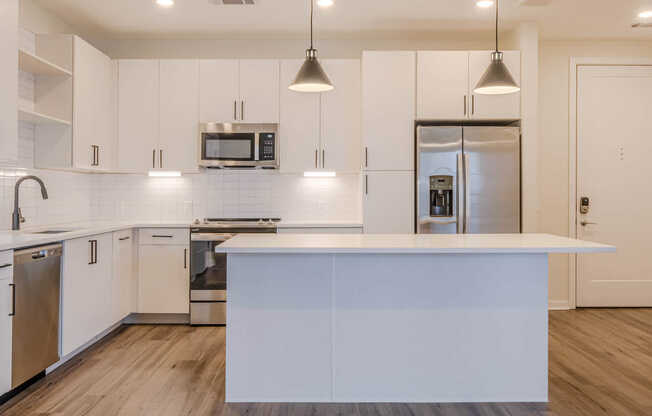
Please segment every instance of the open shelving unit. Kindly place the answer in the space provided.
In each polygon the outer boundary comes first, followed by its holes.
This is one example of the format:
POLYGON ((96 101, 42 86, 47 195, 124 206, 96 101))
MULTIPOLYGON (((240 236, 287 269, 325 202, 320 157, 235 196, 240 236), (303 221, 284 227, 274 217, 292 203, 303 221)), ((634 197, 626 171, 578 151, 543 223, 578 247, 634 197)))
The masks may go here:
POLYGON ((22 108, 18 108, 18 120, 38 124, 49 124, 65 126, 70 126, 72 122, 64 120, 44 114, 39 113, 34 111, 22 108))

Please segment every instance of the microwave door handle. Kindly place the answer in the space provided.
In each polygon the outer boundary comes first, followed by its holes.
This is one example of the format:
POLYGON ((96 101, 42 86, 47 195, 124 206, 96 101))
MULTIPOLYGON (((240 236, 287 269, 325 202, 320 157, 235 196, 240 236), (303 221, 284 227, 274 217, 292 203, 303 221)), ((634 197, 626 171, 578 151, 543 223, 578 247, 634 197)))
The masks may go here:
POLYGON ((456 209, 457 229, 457 233, 460 234, 464 233, 464 223, 462 219, 463 211, 463 207, 465 203, 464 198, 464 181, 462 178, 463 157, 462 154, 458 152, 457 157, 456 188, 457 186, 456 195, 456 209))

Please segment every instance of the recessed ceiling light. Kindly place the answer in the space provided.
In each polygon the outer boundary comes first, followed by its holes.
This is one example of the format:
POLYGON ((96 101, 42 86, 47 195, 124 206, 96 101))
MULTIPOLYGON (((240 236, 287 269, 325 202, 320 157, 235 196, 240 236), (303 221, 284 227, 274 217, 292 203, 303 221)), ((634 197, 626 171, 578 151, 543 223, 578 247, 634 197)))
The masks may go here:
POLYGON ((170 7, 174 5, 174 0, 156 0, 156 2, 159 6, 164 7, 170 7))
POLYGON ((317 3, 320 7, 328 7, 333 5, 334 4, 334 0, 318 0, 317 3))
POLYGON ((494 1, 492 0, 480 0, 476 2, 477 7, 483 8, 487 8, 492 6, 494 5, 494 1))
POLYGON ((652 17, 652 10, 647 10, 649 11, 644 11, 638 14, 640 15, 637 15, 641 18, 648 18, 652 17))

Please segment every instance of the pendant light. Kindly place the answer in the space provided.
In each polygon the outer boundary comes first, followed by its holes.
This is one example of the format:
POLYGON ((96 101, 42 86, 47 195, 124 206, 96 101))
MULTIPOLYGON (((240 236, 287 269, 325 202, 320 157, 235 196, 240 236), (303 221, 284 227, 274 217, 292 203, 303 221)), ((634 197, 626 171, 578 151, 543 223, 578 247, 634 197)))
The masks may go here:
POLYGON ((496 50, 491 55, 491 63, 474 89, 474 93, 479 94, 493 95, 508 94, 520 91, 520 88, 512 76, 504 62, 503 57, 503 52, 500 52, 498 46, 498 0, 496 0, 496 50))
POLYGON ((290 90, 298 92, 325 92, 335 89, 330 80, 317 59, 317 51, 313 46, 313 27, 314 5, 314 0, 310 0, 310 48, 306 50, 306 59, 299 71, 294 81, 289 87, 290 90))

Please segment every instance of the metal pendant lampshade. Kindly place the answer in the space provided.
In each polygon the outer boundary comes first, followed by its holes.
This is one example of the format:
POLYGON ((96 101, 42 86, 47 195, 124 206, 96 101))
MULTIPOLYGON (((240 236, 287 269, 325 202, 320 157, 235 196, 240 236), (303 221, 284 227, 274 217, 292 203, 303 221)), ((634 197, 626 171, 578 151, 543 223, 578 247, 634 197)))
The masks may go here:
POLYGON ((306 50, 306 59, 299 71, 294 81, 289 87, 290 90, 298 92, 324 92, 333 90, 334 88, 329 78, 323 69, 317 58, 317 51, 313 46, 313 0, 311 0, 310 17, 310 48, 306 50))
POLYGON ((474 93, 478 94, 493 95, 508 94, 520 91, 520 87, 514 79, 504 62, 503 57, 503 53, 499 51, 498 44, 498 0, 496 0, 496 50, 491 55, 491 62, 489 66, 474 89, 474 93))

